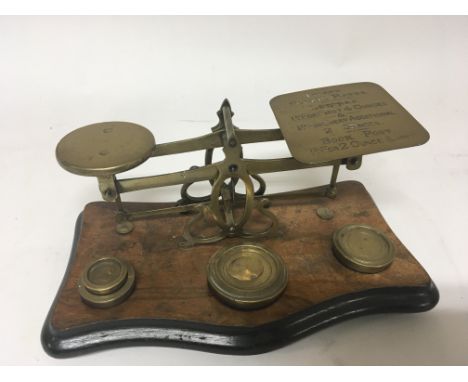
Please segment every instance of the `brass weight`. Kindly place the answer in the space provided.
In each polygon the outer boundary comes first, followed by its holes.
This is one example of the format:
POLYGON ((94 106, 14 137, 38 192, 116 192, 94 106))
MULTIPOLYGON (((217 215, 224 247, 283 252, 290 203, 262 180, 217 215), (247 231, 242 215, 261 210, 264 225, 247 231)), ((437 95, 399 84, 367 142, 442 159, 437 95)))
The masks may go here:
POLYGON ((209 286, 219 299, 230 306, 240 309, 249 310, 264 307, 272 303, 279 297, 286 287, 288 279, 287 268, 281 257, 264 246, 257 244, 241 244, 222 248, 210 258, 207 269, 209 286))
POLYGON ((349 268, 362 273, 376 273, 384 270, 391 265, 394 258, 395 249, 392 243, 384 233, 368 225, 356 224, 348 224, 335 231, 333 238, 333 250, 335 255, 339 261, 349 268))
POLYGON ((81 276, 79 281, 78 288, 79 293, 83 301, 88 305, 99 308, 108 308, 119 304, 125 300, 133 291, 135 283, 135 272, 132 266, 128 263, 115 257, 103 257, 91 263, 86 267, 81 276))

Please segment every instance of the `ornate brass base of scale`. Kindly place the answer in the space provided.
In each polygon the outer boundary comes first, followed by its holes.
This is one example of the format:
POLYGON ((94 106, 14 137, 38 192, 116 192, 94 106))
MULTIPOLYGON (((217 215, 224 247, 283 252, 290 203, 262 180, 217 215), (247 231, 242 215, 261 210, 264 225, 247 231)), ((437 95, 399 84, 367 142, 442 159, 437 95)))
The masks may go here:
POLYGON ((81 175, 96 176, 104 202, 88 204, 78 219, 70 263, 62 284, 44 325, 41 339, 45 350, 53 356, 64 357, 109 347, 148 344, 185 347, 222 353, 249 354, 264 352, 284 345, 332 323, 363 314, 385 312, 416 312, 431 309, 438 302, 438 292, 429 276, 388 227, 364 187, 358 182, 336 182, 340 164, 351 170, 359 168, 364 154, 424 144, 430 137, 425 129, 382 88, 372 83, 357 83, 298 92, 276 97, 270 102, 281 129, 263 130, 241 130, 233 125, 231 106, 225 101, 218 112, 219 122, 207 136, 158 145, 150 131, 139 125, 121 122, 100 123, 75 130, 62 139, 57 148, 57 160, 66 170, 81 175), (329 185, 305 190, 265 196, 265 183, 259 174, 332 165, 332 177, 329 185), (151 157, 187 152, 205 149, 205 165, 176 173, 129 179, 117 179, 116 174, 129 170, 151 157), (125 192, 181 184, 181 199, 176 203, 123 203, 120 196, 125 192), (242 144, 285 139, 292 154, 290 158, 261 160, 243 158, 242 144), (211 195, 195 198, 188 191, 191 184, 208 180, 212 186, 211 195), (222 148, 226 157, 222 162, 212 163, 214 148, 222 148), (240 180, 245 186, 245 195, 235 190, 240 180))

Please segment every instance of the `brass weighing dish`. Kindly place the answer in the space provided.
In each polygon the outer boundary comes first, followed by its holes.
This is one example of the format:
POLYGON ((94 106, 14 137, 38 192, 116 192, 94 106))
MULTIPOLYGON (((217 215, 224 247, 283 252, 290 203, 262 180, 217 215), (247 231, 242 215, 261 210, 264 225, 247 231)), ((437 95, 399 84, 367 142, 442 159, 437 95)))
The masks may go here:
POLYGON ((260 308, 271 304, 279 297, 286 287, 288 279, 287 269, 285 264, 280 256, 260 244, 241 244, 222 248, 210 258, 207 269, 208 283, 215 294, 225 303, 235 308, 247 310, 260 308))
POLYGON ((100 176, 117 174, 133 168, 147 160, 151 155, 155 146, 155 140, 153 134, 146 128, 137 124, 125 122, 103 122, 82 127, 73 131, 65 136, 58 144, 56 150, 56 156, 59 163, 65 170, 75 174, 89 176, 100 176))
POLYGON ((422 125, 384 89, 375 83, 362 82, 314 89, 280 95, 271 99, 270 104, 289 149, 294 158, 303 163, 314 164, 344 158, 420 145, 428 141, 429 135, 422 125))
POLYGON ((362 273, 375 273, 380 272, 390 266, 394 258, 395 249, 392 243, 384 233, 370 226, 361 224, 350 224, 342 227, 336 231, 333 236, 333 250, 335 255, 339 261, 349 268, 362 273))

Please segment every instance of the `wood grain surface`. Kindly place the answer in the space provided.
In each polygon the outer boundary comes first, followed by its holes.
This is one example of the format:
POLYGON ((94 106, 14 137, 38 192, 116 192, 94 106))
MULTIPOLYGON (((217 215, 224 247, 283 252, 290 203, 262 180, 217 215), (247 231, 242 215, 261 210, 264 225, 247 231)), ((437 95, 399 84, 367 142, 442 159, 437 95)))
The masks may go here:
MULTIPOLYGON (((85 207, 75 255, 69 267, 69 273, 58 293, 56 301, 50 313, 50 323, 57 332, 101 322, 130 319, 164 319, 212 325, 242 327, 254 327, 279 320, 333 298, 374 288, 426 286, 432 283, 427 273, 393 233, 382 217, 374 203, 362 184, 352 181, 338 183, 338 197, 334 199, 318 196, 324 191, 322 187, 286 194, 270 195, 271 210, 280 220, 280 233, 274 237, 257 240, 283 257, 288 269, 289 281, 284 293, 273 305, 254 311, 240 311, 224 305, 212 294, 207 285, 206 265, 209 259, 219 248, 247 241, 242 239, 226 239, 216 244, 200 245, 189 248, 181 248, 179 244, 185 223, 193 217, 189 215, 167 216, 135 221, 135 229, 130 234, 120 235, 115 232, 115 205, 103 202, 90 203, 85 207), (396 258, 389 268, 378 274, 362 274, 346 268, 334 257, 331 247, 331 238, 334 231, 344 225, 352 223, 368 224, 384 232, 396 247, 396 258), (77 289, 77 283, 81 273, 89 262, 108 255, 115 256, 131 263, 136 270, 136 287, 132 295, 121 305, 106 309, 98 309, 87 306, 80 299, 77 289), (334 218, 328 221, 320 219, 315 212, 321 206, 329 207, 335 214, 334 218)), ((168 206, 168 203, 126 203, 129 209, 136 210, 168 206)), ((253 226, 263 224, 260 218, 252 222, 253 226)))

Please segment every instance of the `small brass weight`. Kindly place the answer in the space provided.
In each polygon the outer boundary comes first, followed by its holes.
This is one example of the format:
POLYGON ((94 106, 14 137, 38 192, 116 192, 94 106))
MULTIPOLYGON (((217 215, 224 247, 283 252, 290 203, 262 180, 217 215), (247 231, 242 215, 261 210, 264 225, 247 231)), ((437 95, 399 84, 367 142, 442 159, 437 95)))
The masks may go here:
MULTIPOLYGON (((272 304, 288 286, 288 270, 281 254, 259 243, 262 238, 278 236, 278 218, 271 210, 262 174, 327 166, 331 167, 331 181, 324 191, 324 197, 337 198, 337 177, 341 164, 351 171, 361 167, 362 155, 423 144, 429 139, 429 134, 410 114, 381 87, 372 83, 355 83, 290 93, 273 98, 270 103, 280 129, 248 130, 238 128, 233 122, 233 110, 226 99, 217 113, 219 121, 209 134, 176 142, 157 144, 152 133, 143 126, 126 122, 104 122, 81 127, 65 136, 57 145, 56 156, 59 163, 65 170, 80 175, 97 177, 99 190, 104 200, 115 204, 115 230, 122 235, 131 235, 138 220, 153 217, 183 214, 190 214, 193 218, 185 225, 178 244, 185 248, 216 243, 228 238, 237 238, 239 243, 214 251, 211 260, 206 264, 208 285, 220 301, 236 309, 258 309, 272 304), (205 150, 204 165, 173 173, 122 179, 116 176, 152 158, 194 151, 205 150), (174 185, 181 185, 181 198, 177 205, 152 210, 128 211, 122 202, 122 195, 128 192, 174 185), (276 159, 245 159, 241 145, 285 139, 292 157, 276 159), (211 194, 202 197, 190 195, 190 185, 203 181, 211 182, 211 194), (261 215, 266 224, 254 230, 247 228, 254 212, 261 215), (216 232, 204 236, 197 228, 200 222, 216 228, 216 232), (222 147, 225 159, 213 163, 213 150, 222 147), (236 187, 241 181, 246 193, 240 193, 236 187)), ((384 233, 371 226, 360 224, 351 224, 338 228, 330 242, 330 247, 341 265, 353 272, 368 273, 382 272, 390 266, 394 257, 394 245, 384 233)), ((116 257, 107 256, 95 260, 84 269, 79 284, 79 292, 84 302, 96 308, 108 308, 123 302, 131 293, 135 285, 135 271, 133 266, 116 257)), ((336 218, 333 210, 317 205, 317 216, 324 224, 336 218)))

